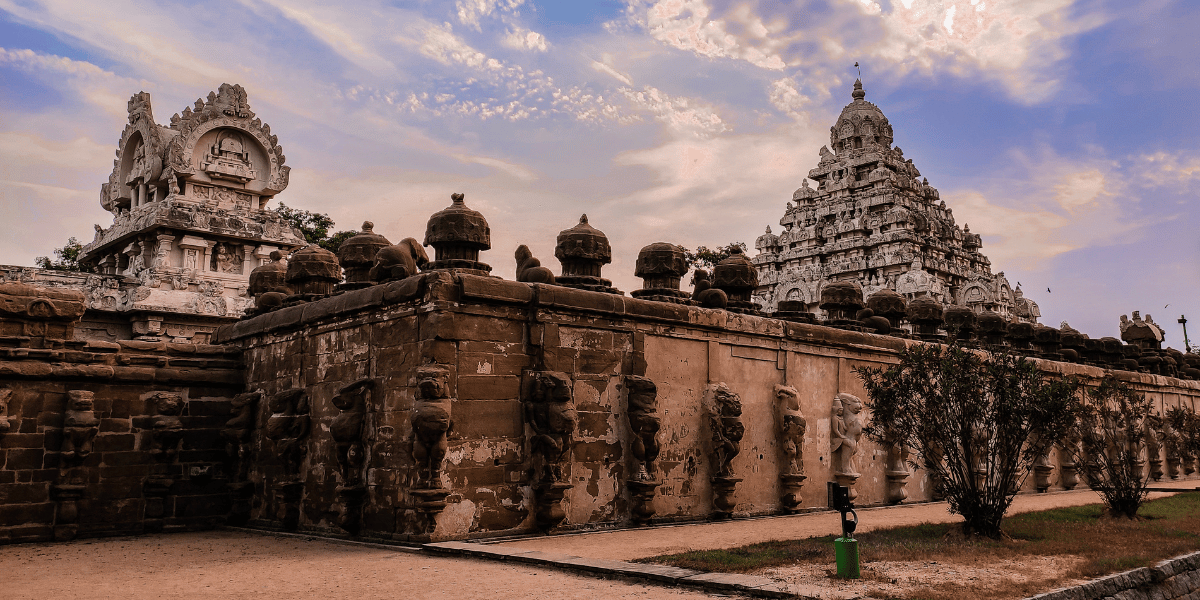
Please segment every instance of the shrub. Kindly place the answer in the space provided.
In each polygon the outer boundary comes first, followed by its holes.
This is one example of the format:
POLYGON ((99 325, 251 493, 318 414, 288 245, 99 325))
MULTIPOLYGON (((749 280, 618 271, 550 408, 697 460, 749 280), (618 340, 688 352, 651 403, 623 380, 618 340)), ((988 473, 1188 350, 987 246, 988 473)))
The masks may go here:
POLYGON ((1007 353, 990 353, 963 349, 956 345, 917 344, 902 352, 899 364, 885 369, 877 367, 856 369, 867 391, 872 417, 866 434, 878 443, 901 444, 914 450, 911 466, 924 468, 939 487, 953 512, 962 516, 964 534, 1000 538, 1002 518, 1037 458, 1045 454, 1075 420, 1080 407, 1075 379, 1053 379, 1044 375, 1030 360, 1007 353))
POLYGON ((1143 421, 1151 412, 1151 401, 1135 391, 1127 384, 1109 375, 1100 381, 1099 385, 1086 391, 1079 420, 1073 427, 1071 438, 1079 440, 1079 444, 1065 444, 1061 447, 1071 456, 1080 472, 1084 475, 1090 488, 1100 494, 1111 514, 1134 518, 1146 496, 1149 477, 1142 457, 1146 447, 1147 435, 1143 421))

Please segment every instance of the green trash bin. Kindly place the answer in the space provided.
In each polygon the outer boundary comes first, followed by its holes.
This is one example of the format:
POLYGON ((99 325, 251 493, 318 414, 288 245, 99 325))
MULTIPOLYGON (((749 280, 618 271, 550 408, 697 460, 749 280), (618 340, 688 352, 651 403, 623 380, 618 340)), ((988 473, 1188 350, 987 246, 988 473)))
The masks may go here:
POLYGON ((841 578, 850 579, 861 579, 859 563, 859 556, 857 540, 853 538, 839 537, 834 540, 837 569, 837 576, 841 578))

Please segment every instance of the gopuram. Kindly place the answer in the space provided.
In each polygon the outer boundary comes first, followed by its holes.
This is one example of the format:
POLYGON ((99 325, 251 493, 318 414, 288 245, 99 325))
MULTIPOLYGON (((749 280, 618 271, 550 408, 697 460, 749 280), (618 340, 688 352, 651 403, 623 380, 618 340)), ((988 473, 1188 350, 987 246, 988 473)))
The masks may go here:
POLYGON ((1036 323, 1040 313, 1037 305, 1011 286, 1002 272, 992 275, 990 261, 981 251, 982 237, 956 225, 952 211, 899 147, 893 147, 893 130, 882 110, 867 100, 861 82, 855 81, 851 103, 845 106, 831 130, 829 146, 821 146, 819 163, 793 194, 780 223, 784 230, 775 236, 769 227, 755 242, 759 254, 752 259, 758 271, 758 287, 753 294, 767 312, 774 312, 786 301, 785 310, 821 314, 820 297, 825 284, 836 281, 857 282, 867 296, 883 289, 891 289, 909 300, 926 295, 942 303, 995 312, 1009 320, 1036 323))
MULTIPOLYGON (((752 298, 763 266, 736 252, 682 290, 689 268, 682 247, 661 239, 644 245, 634 263, 642 288, 625 295, 603 276, 613 252, 600 222, 565 223, 556 240, 557 272, 522 245, 502 253, 516 262, 516 282, 492 275, 491 226, 460 192, 396 244, 365 226, 335 252, 303 243, 265 203, 286 186, 288 172, 274 135, 250 113, 243 88, 226 84, 164 127, 153 124, 146 94, 135 95, 103 201, 115 216, 84 254, 102 274, 73 274, 7 266, 0 288, 0 543, 204 529, 225 524, 405 543, 783 514, 827 508, 826 483, 846 485, 859 507, 931 500, 938 492, 928 473, 906 462, 907 449, 875 442, 863 432, 873 418, 855 368, 894 364, 906 346, 955 340, 967 346, 1004 347, 1056 376, 1072 374, 1089 386, 1111 373, 1153 400, 1146 468, 1153 479, 1197 478, 1200 460, 1166 417, 1200 404, 1200 356, 1164 348, 1164 334, 1148 315, 1122 319, 1122 338, 1094 339, 1065 325, 1059 329, 1024 321, 990 278, 976 239, 961 233, 891 144, 885 119, 858 96, 848 113, 855 134, 834 139, 839 155, 818 168, 819 196, 843 203, 846 219, 803 202, 792 210, 792 230, 844 222, 859 229, 823 234, 831 245, 877 238, 900 262, 839 272, 897 284, 866 295, 859 279, 831 280, 765 316, 752 298), (901 285, 916 263, 929 288, 901 285), (871 215, 907 211, 905 219, 876 225, 871 215), (850 204, 851 191, 889 204, 850 204)), ((1020 493, 1077 488, 1080 469, 1056 448, 1041 457, 1020 493)))
POLYGON ((86 312, 79 329, 87 338, 111 341, 126 339, 206 342, 214 329, 241 316, 251 303, 248 291, 250 271, 268 261, 273 250, 286 254, 306 243, 278 213, 266 208, 268 202, 287 187, 290 170, 276 135, 251 111, 244 88, 227 84, 171 117, 169 127, 155 123, 149 93, 137 93, 128 102, 128 123, 118 141, 112 172, 100 190, 100 205, 114 216, 108 229, 96 224, 94 240, 85 246, 79 262, 91 266, 95 273, 77 274, 0 266, 5 280, 82 291, 86 312))

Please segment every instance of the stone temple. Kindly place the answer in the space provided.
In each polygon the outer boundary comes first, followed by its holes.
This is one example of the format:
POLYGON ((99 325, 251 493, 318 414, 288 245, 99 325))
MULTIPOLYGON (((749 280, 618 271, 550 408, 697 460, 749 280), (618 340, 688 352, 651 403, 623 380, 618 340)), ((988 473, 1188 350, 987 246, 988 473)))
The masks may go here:
POLYGON ((753 296, 769 312, 776 312, 780 302, 802 303, 806 311, 818 313, 822 290, 828 281, 856 281, 867 296, 886 287, 911 300, 926 295, 940 302, 995 312, 1007 319, 1035 323, 1040 314, 1037 304, 1010 285, 1003 272, 992 274, 990 261, 981 251, 981 237, 956 224, 952 211, 899 147, 893 147, 894 133, 885 115, 876 105, 866 100, 861 81, 855 81, 852 98, 830 130, 830 145, 820 148, 820 161, 791 197, 780 223, 784 230, 775 236, 769 227, 754 243, 759 252, 754 258, 759 284, 753 296))
MULTIPOLYGON (((148 94, 135 94, 101 203, 114 214, 83 255, 100 273, 86 274, 0 266, 0 543, 213 528, 225 524, 399 543, 478 538, 788 513, 827 508, 826 483, 844 484, 860 507, 930 500, 939 494, 929 474, 905 461, 906 449, 862 436, 872 418, 856 368, 892 365, 905 347, 952 338, 971 347, 1004 347, 1056 375, 1074 375, 1090 385, 1113 373, 1154 400, 1154 446, 1146 445, 1146 472, 1155 479, 1196 478, 1200 460, 1161 416, 1200 404, 1200 356, 1172 351, 1149 315, 1123 319, 1122 341, 1031 323, 1037 309, 991 272, 975 236, 965 233, 892 142, 887 119, 856 90, 813 177, 816 189, 800 188, 781 237, 765 236, 756 263, 736 252, 685 292, 679 285, 689 269, 681 246, 649 239, 634 263, 643 288, 624 294, 603 276, 613 252, 600 222, 565 223, 556 240, 557 273, 522 245, 515 248, 516 281, 491 275, 491 226, 461 192, 423 222, 410 217, 411 235, 393 244, 368 223, 334 253, 303 241, 267 203, 286 188, 289 171, 275 136, 251 111, 243 87, 225 84, 163 126, 153 122, 148 94), (777 309, 765 317, 753 301, 754 291, 777 309)), ((1039 460, 1022 493, 1079 487, 1079 467, 1055 447, 1039 460)))

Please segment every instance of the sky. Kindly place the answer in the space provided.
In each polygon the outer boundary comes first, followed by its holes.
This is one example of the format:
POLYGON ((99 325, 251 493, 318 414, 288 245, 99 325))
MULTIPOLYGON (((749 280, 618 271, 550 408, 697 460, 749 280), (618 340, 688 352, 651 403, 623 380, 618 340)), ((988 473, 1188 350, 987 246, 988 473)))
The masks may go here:
POLYGON ((1200 128, 1194 115, 1200 72, 1195 34, 1200 28, 1200 2, 1176 1, 831 0, 816 2, 689 0, 479 0, 393 2, 234 0, 214 3, 50 0, 0 0, 0 264, 29 265, 73 236, 90 242, 94 224, 112 224, 98 197, 127 118, 126 102, 135 92, 148 91, 160 124, 225 82, 245 85, 251 107, 279 138, 292 170, 289 188, 276 198, 290 206, 330 214, 339 229, 355 229, 367 219, 388 239, 422 238, 426 220, 458 192, 491 223, 493 248, 481 255, 497 275, 513 279, 515 246, 523 243, 556 272, 555 236, 584 215, 609 237, 615 256, 603 273, 625 292, 641 286, 633 274, 637 251, 653 241, 712 246, 753 241, 769 224, 777 232, 787 202, 812 167, 860 73, 867 95, 889 118, 899 145, 964 224, 981 235, 993 266, 1040 305, 1043 324, 1068 323, 1093 337, 1118 336, 1119 316, 1139 309, 1165 328, 1167 345, 1183 349, 1180 314, 1196 318, 1189 337, 1200 341, 1200 253, 1195 196, 1200 189, 1200 128))

